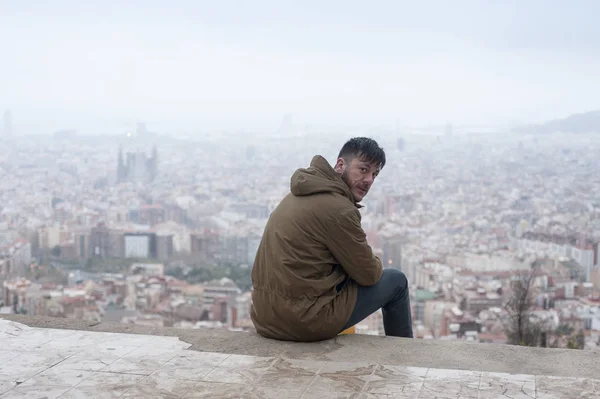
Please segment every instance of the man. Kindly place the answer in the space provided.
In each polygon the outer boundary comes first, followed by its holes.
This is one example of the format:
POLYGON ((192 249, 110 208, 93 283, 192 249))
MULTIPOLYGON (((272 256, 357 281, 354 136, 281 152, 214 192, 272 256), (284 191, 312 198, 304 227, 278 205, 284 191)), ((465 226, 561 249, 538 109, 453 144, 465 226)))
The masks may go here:
POLYGON ((271 214, 258 249, 252 273, 253 287, 251 316, 258 333, 269 338, 297 341, 317 341, 331 338, 382 308, 386 335, 412 338, 412 331, 408 283, 403 273, 393 269, 383 270, 381 262, 372 252, 360 223, 359 202, 365 197, 386 161, 383 149, 372 139, 359 137, 350 140, 342 147, 334 168, 321 156, 315 156, 309 168, 298 169, 291 178, 291 191, 271 214))

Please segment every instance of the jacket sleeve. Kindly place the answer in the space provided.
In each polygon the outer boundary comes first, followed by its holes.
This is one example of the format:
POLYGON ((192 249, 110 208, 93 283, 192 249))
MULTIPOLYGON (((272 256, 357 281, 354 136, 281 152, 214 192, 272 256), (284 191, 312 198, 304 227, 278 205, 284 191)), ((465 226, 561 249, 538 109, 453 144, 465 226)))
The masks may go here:
POLYGON ((364 286, 369 286, 378 282, 382 275, 383 269, 380 259, 376 257, 366 239, 366 235, 362 228, 360 221, 360 214, 357 208, 351 208, 343 211, 332 219, 326 242, 328 248, 347 274, 358 284, 364 286))

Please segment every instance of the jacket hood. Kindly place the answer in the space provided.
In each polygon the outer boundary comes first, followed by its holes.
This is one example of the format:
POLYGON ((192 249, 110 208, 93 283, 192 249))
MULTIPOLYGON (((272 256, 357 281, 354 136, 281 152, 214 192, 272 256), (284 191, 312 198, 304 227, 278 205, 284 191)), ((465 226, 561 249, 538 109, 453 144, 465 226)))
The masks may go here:
POLYGON ((301 168, 295 171, 291 178, 290 187, 292 194, 296 196, 305 196, 322 193, 337 193, 345 196, 352 201, 352 203, 356 204, 354 197, 346 183, 342 179, 340 175, 335 171, 324 157, 316 154, 312 160, 309 168, 301 168))

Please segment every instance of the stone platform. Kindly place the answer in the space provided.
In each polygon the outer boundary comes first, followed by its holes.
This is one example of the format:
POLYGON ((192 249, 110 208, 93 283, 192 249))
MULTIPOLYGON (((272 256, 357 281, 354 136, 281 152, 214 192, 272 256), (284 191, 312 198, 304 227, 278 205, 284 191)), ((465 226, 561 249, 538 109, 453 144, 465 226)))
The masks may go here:
MULTIPOLYGON (((15 321, 0 319, 0 398, 220 398, 354 398, 358 399, 397 398, 600 398, 600 378, 582 378, 530 373, 517 374, 485 370, 485 368, 461 369, 404 365, 397 362, 379 362, 360 355, 365 348, 356 348, 354 358, 341 360, 312 355, 293 358, 282 354, 250 355, 230 352, 194 350, 194 346, 176 336, 166 336, 66 329, 31 327, 15 321)), ((373 337, 347 337, 356 342, 377 339, 373 337)), ((242 343, 249 334, 237 333, 242 343)), ((429 353, 422 356, 443 356, 443 353, 429 353)), ((266 346, 273 341, 263 340, 266 346)), ((318 343, 302 345, 325 345, 318 343)))

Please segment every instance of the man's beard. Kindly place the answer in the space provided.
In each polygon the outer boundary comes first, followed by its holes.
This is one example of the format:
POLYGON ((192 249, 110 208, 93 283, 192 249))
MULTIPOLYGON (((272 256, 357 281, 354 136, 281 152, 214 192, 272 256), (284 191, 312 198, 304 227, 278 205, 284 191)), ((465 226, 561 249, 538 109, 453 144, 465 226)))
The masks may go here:
POLYGON ((365 187, 357 186, 359 185, 355 186, 349 181, 347 170, 346 170, 342 172, 341 177, 342 179, 346 184, 351 191, 353 188, 357 188, 365 192, 366 194, 368 191, 369 190, 365 187))
POLYGON ((349 189, 353 188, 352 187, 349 181, 348 176, 347 169, 343 171, 341 175, 341 179, 345 182, 349 189))
POLYGON ((357 202, 358 202, 353 191, 352 192, 353 187, 348 177, 348 174, 346 169, 343 173, 342 171, 341 177, 344 182, 347 186, 354 201, 357 202))

